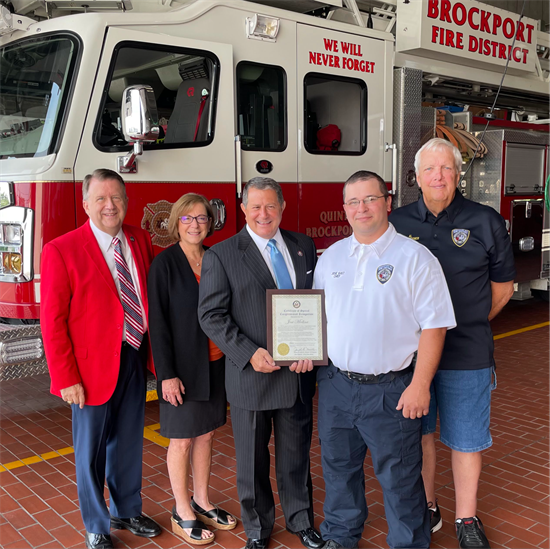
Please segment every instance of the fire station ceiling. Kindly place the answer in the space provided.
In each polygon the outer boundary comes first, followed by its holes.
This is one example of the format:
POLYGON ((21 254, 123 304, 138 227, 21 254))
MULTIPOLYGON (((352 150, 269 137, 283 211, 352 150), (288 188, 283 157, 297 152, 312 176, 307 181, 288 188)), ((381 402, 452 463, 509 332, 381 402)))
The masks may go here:
MULTIPOLYGON (((490 108, 494 101, 498 87, 486 86, 458 80, 440 78, 440 76, 423 73, 423 99, 427 101, 441 101, 449 105, 465 106, 465 105, 486 107, 490 108)), ((496 108, 516 111, 527 114, 535 114, 540 118, 549 119, 549 110, 548 97, 502 88, 496 103, 496 108)))

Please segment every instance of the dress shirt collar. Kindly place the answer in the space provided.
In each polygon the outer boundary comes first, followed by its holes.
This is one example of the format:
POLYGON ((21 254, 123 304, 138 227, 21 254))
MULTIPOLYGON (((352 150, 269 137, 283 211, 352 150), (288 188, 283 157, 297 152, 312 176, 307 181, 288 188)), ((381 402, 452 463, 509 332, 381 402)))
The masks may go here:
MULTIPOLYGON (((270 239, 266 239, 256 234, 247 224, 246 227, 249 234, 257 246, 261 253, 263 253, 267 247, 268 243, 270 239)), ((277 229, 277 232, 273 238, 277 242, 279 251, 282 251, 286 246, 285 242, 279 229, 277 229)))
POLYGON ((361 244, 356 238, 354 234, 350 237, 349 252, 350 257, 358 253, 362 246, 375 252, 379 259, 394 239, 397 233, 393 225, 390 222, 388 228, 383 235, 379 237, 376 241, 371 244, 361 244))
MULTIPOLYGON (((90 226, 93 233, 104 255, 110 248, 114 237, 96 227, 90 218, 90 226)), ((117 234, 116 237, 118 237, 121 242, 121 246, 123 246, 125 241, 123 232, 122 227, 117 234)))
MULTIPOLYGON (((454 197, 450 205, 437 216, 439 218, 445 213, 446 213, 451 223, 453 223, 456 217, 462 209, 464 205, 465 200, 461 192, 456 189, 454 197)), ((421 221, 424 222, 428 219, 428 215, 431 213, 425 204, 423 197, 418 200, 418 209, 421 221)))

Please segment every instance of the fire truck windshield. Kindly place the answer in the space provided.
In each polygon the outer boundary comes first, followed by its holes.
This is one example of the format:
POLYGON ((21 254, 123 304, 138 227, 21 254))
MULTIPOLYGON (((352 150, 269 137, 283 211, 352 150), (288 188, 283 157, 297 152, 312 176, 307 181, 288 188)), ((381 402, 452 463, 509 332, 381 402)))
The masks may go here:
POLYGON ((70 85, 78 47, 78 42, 73 36, 57 34, 18 42, 0 47, 0 88, 2 92, 0 99, 0 158, 29 157, 44 156, 54 151, 59 133, 62 116, 70 85))

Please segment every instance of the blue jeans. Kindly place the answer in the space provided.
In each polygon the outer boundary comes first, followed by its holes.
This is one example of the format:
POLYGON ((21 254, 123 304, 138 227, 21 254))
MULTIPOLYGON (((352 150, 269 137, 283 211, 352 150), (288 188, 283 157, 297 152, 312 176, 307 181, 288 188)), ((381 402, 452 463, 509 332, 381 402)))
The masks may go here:
POLYGON ((492 445, 492 438, 490 432, 490 414, 491 392, 496 386, 496 375, 493 367, 477 370, 439 370, 434 377, 431 387, 430 413, 422 418, 422 435, 429 434, 435 432, 438 412, 440 420, 440 440, 447 446, 456 451, 472 453, 482 451, 492 445), (494 375, 494 383, 491 381, 494 375))

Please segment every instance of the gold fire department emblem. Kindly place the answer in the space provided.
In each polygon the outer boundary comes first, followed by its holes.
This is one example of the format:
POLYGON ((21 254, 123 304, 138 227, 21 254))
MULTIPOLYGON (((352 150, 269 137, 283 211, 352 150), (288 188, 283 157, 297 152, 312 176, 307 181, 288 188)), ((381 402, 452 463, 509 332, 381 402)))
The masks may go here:
POLYGON ((165 200, 162 200, 154 204, 147 204, 144 210, 144 215, 141 222, 141 227, 146 230, 151 234, 153 245, 165 248, 172 244, 173 242, 168 233, 168 221, 173 204, 165 200))

